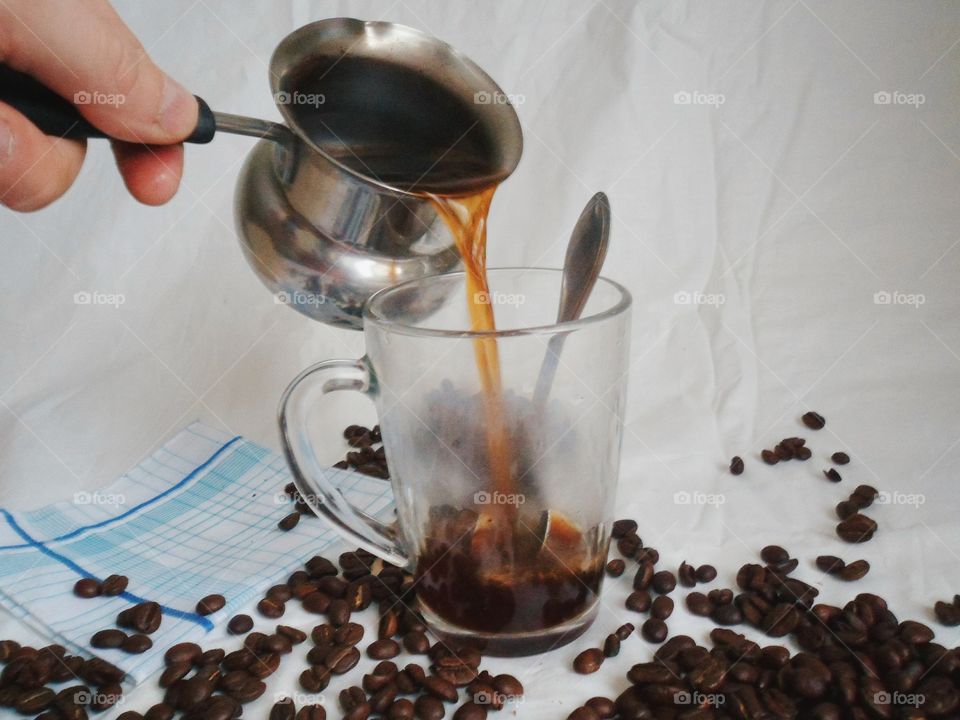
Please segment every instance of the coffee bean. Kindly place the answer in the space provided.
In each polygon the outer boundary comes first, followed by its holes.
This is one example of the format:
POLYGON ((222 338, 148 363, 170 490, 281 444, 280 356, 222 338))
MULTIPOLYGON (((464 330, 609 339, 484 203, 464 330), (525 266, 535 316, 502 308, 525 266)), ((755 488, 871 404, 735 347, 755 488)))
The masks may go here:
POLYGON ((621 643, 619 637, 615 634, 611 634, 606 637, 602 651, 604 656, 608 658, 610 657, 614 657, 620 653, 620 645, 621 643))
POLYGON ((304 610, 311 613, 318 614, 325 614, 329 608, 332 601, 329 595, 323 592, 316 590, 302 598, 302 605, 304 610))
POLYGON ((272 585, 266 592, 264 596, 276 601, 284 603, 293 597, 293 592, 290 586, 285 583, 272 585))
POLYGON ((97 712, 103 711, 115 705, 122 700, 123 691, 121 686, 116 683, 111 683, 99 687, 94 695, 90 705, 91 709, 97 712))
POLYGON ((714 609, 711 617, 717 624, 726 626, 740 624, 743 620, 743 615, 741 611, 736 605, 732 604, 717 605, 714 609))
POLYGON ((698 567, 695 573, 697 582, 702 583, 708 583, 713 581, 717 576, 717 570, 711 565, 705 564, 698 567))
POLYGON ((284 531, 290 531, 298 524, 301 516, 300 512, 294 511, 283 518, 277 523, 278 528, 284 531))
POLYGON ((824 555, 816 557, 816 566, 822 571, 829 574, 836 574, 843 570, 845 566, 845 562, 840 558, 833 556, 824 555))
POLYGON ((622 576, 626 568, 626 564, 624 560, 617 558, 609 561, 606 566, 607 573, 612 577, 618 577, 622 576))
POLYGON ((476 704, 472 702, 466 702, 457 709, 453 716, 453 720, 485 720, 488 712, 486 706, 476 704))
POLYGON ((161 675, 158 682, 159 686, 164 689, 168 688, 178 681, 184 678, 192 670, 192 664, 185 661, 183 662, 168 662, 167 666, 161 675))
POLYGON ((268 618, 275 619, 281 617, 285 611, 285 604, 269 598, 263 598, 258 603, 257 608, 261 615, 268 618))
POLYGON ((672 572, 665 570, 654 574, 652 582, 653 589, 658 593, 663 594, 667 594, 673 591, 676 586, 676 578, 672 572))
POLYGON ((831 460, 836 464, 841 465, 845 465, 850 462, 850 458, 848 454, 839 450, 831 455, 831 460))
POLYGON ((630 637, 635 630, 635 626, 631 623, 627 622, 618 627, 615 633, 620 640, 623 641, 630 637))
POLYGON ((445 708, 442 701, 430 695, 421 695, 416 700, 414 704, 415 715, 418 720, 442 720, 445 714, 445 708))
POLYGON ((635 560, 641 564, 645 564, 656 565, 659 560, 659 553, 655 548, 648 547, 637 550, 635 560))
POLYGON ((577 708, 568 715, 567 720, 600 720, 600 716, 591 708, 587 706, 582 706, 577 708))
POLYGON ((286 638, 294 645, 298 645, 304 642, 307 638, 307 634, 300 630, 291 626, 281 624, 276 627, 276 633, 286 638))
POLYGON ((573 668, 577 673, 584 674, 590 674, 596 672, 602 664, 604 659, 604 655, 602 650, 597 648, 590 648, 583 651, 576 656, 573 662, 573 668))
POLYGON ((677 577, 682 586, 690 588, 695 586, 697 581, 695 568, 687 563, 686 561, 683 561, 679 567, 677 577))
POLYGON ((848 500, 839 503, 836 507, 836 514, 841 520, 845 520, 857 513, 859 506, 848 500))
POLYGON ((198 661, 203 652, 200 646, 192 642, 182 642, 172 646, 164 653, 164 660, 167 665, 183 663, 188 663, 192 664, 198 661))
POLYGON ((734 456, 731 460, 729 469, 732 475, 738 476, 742 474, 744 470, 744 462, 740 456, 734 456))
POLYGON ((794 453, 792 449, 788 446, 786 446, 781 443, 776 446, 773 451, 776 455, 779 460, 784 461, 792 459, 794 457, 794 453))
POLYGON ((860 508, 866 508, 870 506, 879 494, 877 490, 872 486, 863 484, 856 487, 851 496, 850 500, 858 504, 860 508))
POLYGON ((597 696, 587 700, 586 706, 592 709, 601 720, 609 720, 616 715, 616 707, 613 701, 607 697, 597 696))
POLYGON ((809 448, 805 447, 799 447, 794 450, 794 458, 800 461, 804 461, 809 460, 812 456, 812 452, 809 448))
POLYGON ((371 708, 369 704, 365 702, 355 707, 350 711, 344 715, 342 720, 367 720, 371 712, 371 708))
POLYGON ((144 715, 144 720, 170 720, 174 717, 175 711, 173 707, 163 703, 158 703, 149 708, 144 715))
POLYGON ((715 605, 725 605, 733 602, 733 591, 726 588, 719 589, 715 589, 708 592, 707 596, 710 602, 715 605))
POLYGON ((870 518, 862 514, 856 513, 839 523, 836 528, 838 536, 845 541, 853 543, 857 543, 869 541, 873 536, 877 529, 877 523, 870 518))
POLYGON ((524 688, 521 682, 515 676, 507 674, 498 674, 492 680, 492 687, 501 695, 513 699, 518 699, 524 695, 524 688))
POLYGON ((611 536, 615 539, 620 539, 630 533, 635 533, 638 527, 637 521, 630 519, 622 519, 614 522, 612 526, 611 536))
POLYGON ((782 603, 774 606, 765 614, 761 622, 761 629, 768 635, 772 637, 782 637, 791 633, 795 628, 799 620, 798 614, 794 605, 786 603, 782 603))
POLYGON ((672 613, 674 608, 674 603, 673 599, 667 596, 659 596, 653 600, 650 613, 652 617, 662 620, 668 619, 672 613))
POLYGON ((780 460, 776 453, 767 449, 761 450, 761 457, 764 463, 769 465, 773 465, 777 464, 780 460))
POLYGON ((327 715, 324 706, 315 703, 314 705, 304 706, 298 712, 296 716, 296 720, 326 720, 327 715))
POLYGON ((448 681, 435 675, 427 675, 422 682, 424 688, 428 693, 441 700, 448 702, 455 702, 459 696, 456 687, 448 681))
POLYGON ((379 660, 390 659, 395 657, 400 654, 400 647, 397 642, 389 638, 382 638, 370 644, 367 649, 367 656, 372 659, 379 660))
POLYGON ((222 662, 226 654, 225 650, 218 648, 213 648, 203 652, 197 664, 203 665, 207 664, 218 665, 222 662))
POLYGON ((263 652, 258 655, 255 661, 246 668, 248 673, 261 680, 273 674, 279 667, 280 661, 280 657, 278 653, 263 652))
POLYGON ((354 668, 360 660, 360 652, 356 647, 350 646, 339 646, 327 657, 326 662, 334 674, 343 674, 354 668))
POLYGON ((649 642, 656 644, 662 643, 667 638, 668 630, 666 623, 662 620, 657 618, 651 617, 644 622, 641 628, 641 635, 649 642))
POLYGON ((646 612, 650 607, 652 603, 652 599, 650 593, 645 590, 638 590, 631 593, 627 598, 625 602, 626 608, 635 612, 646 612))
POLYGON ((349 621, 350 615, 350 608, 348 604, 345 600, 339 598, 332 600, 327 610, 327 617, 330 623, 336 626, 342 625, 349 621))
POLYGON ((251 677, 244 685, 230 693, 231 697, 244 704, 254 701, 263 695, 266 689, 266 684, 261 680, 255 677, 251 677))
POLYGON ((230 619, 227 626, 228 632, 235 635, 240 634, 244 634, 250 631, 254 625, 252 618, 248 615, 244 614, 238 614, 230 619))
POLYGON ((223 595, 215 594, 211 594, 201 599, 197 604, 196 609, 197 613, 203 616, 212 614, 225 607, 226 601, 223 595))
POLYGON ((687 607, 690 612, 695 615, 705 617, 709 616, 713 611, 713 603, 709 600, 707 596, 699 592, 692 592, 687 594, 685 601, 687 607))
POLYGON ((25 715, 36 714, 50 706, 53 702, 55 695, 54 691, 45 687, 29 689, 23 690, 16 700, 13 708, 18 712, 25 715))
POLYGON ((349 622, 335 629, 334 636, 334 641, 339 644, 352 646, 358 644, 362 639, 364 635, 364 629, 362 625, 353 622, 349 622))
POLYGON ((936 601, 934 608, 935 614, 939 622, 944 625, 951 627, 960 625, 960 608, 956 604, 952 604, 944 601, 936 601))
POLYGON ((789 552, 780 546, 774 545, 768 545, 763 548, 760 553, 760 557, 765 563, 774 564, 786 561, 790 558, 789 552))
POLYGON ((869 563, 865 560, 861 559, 848 564, 836 573, 842 580, 853 581, 858 580, 865 576, 869 571, 870 567, 869 563))
POLYGON ((294 701, 285 697, 278 700, 273 706, 269 714, 269 720, 295 720, 296 712, 294 701))
POLYGON ((898 637, 909 644, 916 645, 922 645, 931 642, 934 637, 933 631, 925 624, 910 620, 906 620, 900 623, 898 633, 898 637))
POLYGON ((132 654, 141 654, 152 648, 153 642, 147 635, 138 633, 128 636, 122 643, 120 647, 123 651, 132 654))
POLYGON ((113 574, 107 577, 101 584, 101 591, 104 596, 117 596, 126 591, 129 581, 127 577, 122 575, 113 574))
POLYGON ((802 422, 809 428, 813 430, 821 430, 825 425, 825 418, 817 412, 809 411, 801 417, 802 422))
POLYGON ((842 477, 838 471, 834 467, 827 470, 823 470, 823 473, 827 479, 834 483, 838 483, 842 481, 842 477))
POLYGON ((318 693, 323 691, 330 684, 331 674, 330 669, 323 665, 315 665, 303 671, 299 677, 299 683, 301 687, 309 693, 318 693))
POLYGON ((263 641, 258 644, 258 650, 264 652, 280 654, 287 654, 292 651, 293 643, 286 637, 278 633, 266 637, 263 641))
POLYGON ((125 627, 133 629, 145 634, 151 634, 159 628, 162 618, 161 608, 157 602, 146 601, 121 612, 118 616, 117 623, 120 627, 125 627))
POLYGON ((403 644, 405 649, 412 654, 425 654, 429 648, 429 640, 424 632, 416 631, 412 631, 405 634, 403 638, 403 644))
POLYGON ((96 632, 91 638, 90 641, 91 646, 98 649, 115 648, 119 648, 127 636, 122 630, 112 629, 107 629, 96 632))

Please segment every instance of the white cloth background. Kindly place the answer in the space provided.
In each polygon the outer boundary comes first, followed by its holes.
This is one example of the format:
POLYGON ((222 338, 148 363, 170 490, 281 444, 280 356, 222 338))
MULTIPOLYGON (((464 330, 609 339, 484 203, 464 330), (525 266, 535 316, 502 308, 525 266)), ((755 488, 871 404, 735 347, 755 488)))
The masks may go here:
MULTIPOLYGON (((674 569, 681 560, 717 563, 723 584, 768 541, 784 544, 802 559, 800 575, 822 585, 824 600, 839 602, 862 590, 883 592, 899 616, 930 620, 932 603, 960 591, 957 462, 960 458, 960 202, 960 7, 951 2, 644 2, 609 0, 509 2, 368 1, 239 3, 228 0, 123 1, 117 8, 158 62, 216 109, 275 118, 265 68, 274 45, 291 29, 319 18, 342 15, 407 23, 447 40, 485 68, 517 102, 526 142, 522 164, 493 200, 490 265, 561 265, 566 238, 585 200, 598 189, 608 192, 616 219, 606 273, 630 287, 636 301, 629 399, 619 507, 642 520, 640 533, 674 569), (923 494, 925 503, 876 507, 881 530, 867 546, 842 546, 834 537, 832 507, 861 481, 887 492, 923 494), (815 459, 769 469, 759 463, 758 450, 804 430, 797 418, 811 407, 827 416, 827 429, 809 434, 815 459), (820 577, 810 562, 820 552, 870 560, 874 569, 855 587, 820 577), (843 448, 854 458, 838 487, 819 476, 829 454, 843 448), (724 504, 676 503, 677 492, 721 494, 724 504), (748 471, 738 479, 724 472, 734 453, 745 456, 748 471), (877 303, 876 293, 892 293, 893 303, 877 303), (875 93, 892 93, 890 104, 877 103, 875 93)), ((183 190, 163 209, 144 208, 125 195, 106 145, 93 142, 80 180, 61 202, 32 216, 0 212, 3 245, 0 377, 0 506, 33 507, 108 483, 194 418, 276 448, 275 405, 288 379, 312 360, 362 353, 361 335, 318 325, 273 302, 241 257, 234 235, 231 204, 234 180, 252 141, 223 135, 206 147, 189 147, 183 190), (122 293, 120 307, 74 305, 75 292, 122 293)), ((523 718, 555 717, 598 692, 614 693, 625 685, 621 670, 650 654, 643 641, 634 637, 603 673, 573 684, 560 668, 620 622, 628 578, 608 586, 605 615, 582 641, 537 660, 497 665, 518 669, 530 691, 523 718)), ((678 614, 670 629, 703 638, 710 624, 678 614)), ((270 692, 293 686, 296 661, 271 681, 270 692)), ((0 624, 0 637, 26 633, 10 621, 0 624)), ((937 628, 945 644, 957 645, 960 632, 937 628)))

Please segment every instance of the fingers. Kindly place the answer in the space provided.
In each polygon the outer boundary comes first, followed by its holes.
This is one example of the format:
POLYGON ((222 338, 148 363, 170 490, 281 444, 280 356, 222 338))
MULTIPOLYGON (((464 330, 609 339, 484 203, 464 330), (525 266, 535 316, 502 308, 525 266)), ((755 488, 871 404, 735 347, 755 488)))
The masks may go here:
POLYGON ((123 140, 148 144, 167 144, 179 142, 192 132, 197 122, 197 104, 191 94, 154 65, 139 42, 105 0, 66 1, 62 0, 4 0, 0 5, 0 61, 31 75, 76 105, 87 119, 110 136, 123 140))
POLYGON ((178 189, 182 174, 183 164, 183 145, 169 145, 147 146, 123 143, 113 143, 113 149, 116 160, 125 184, 129 192, 140 201, 148 205, 160 205, 170 200, 178 189))
POLYGON ((80 170, 85 153, 85 142, 46 136, 21 114, 7 105, 0 103, 0 203, 14 210, 29 211, 44 207, 63 194, 72 183, 80 170))

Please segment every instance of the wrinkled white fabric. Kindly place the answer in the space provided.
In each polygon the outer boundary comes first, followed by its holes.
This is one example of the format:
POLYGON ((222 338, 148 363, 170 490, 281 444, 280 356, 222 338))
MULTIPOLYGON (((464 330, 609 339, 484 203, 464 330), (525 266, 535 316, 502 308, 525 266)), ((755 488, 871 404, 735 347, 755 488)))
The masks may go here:
MULTIPOLYGON (((827 601, 841 602, 860 590, 882 592, 899 615, 931 622, 933 602, 960 591, 958 492, 953 470, 960 456, 960 248, 960 84, 960 10, 955 3, 797 2, 629 2, 625 0, 452 3, 430 0, 240 3, 223 0, 117 5, 157 62, 217 109, 276 119, 265 68, 274 45, 293 27, 336 14, 394 20, 426 30, 452 43, 486 69, 516 101, 526 140, 521 166, 494 198, 490 228, 490 265, 561 265, 569 231, 586 199, 598 189, 608 192, 615 217, 606 274, 628 285, 635 299, 631 374, 619 503, 622 514, 640 518, 643 541, 660 549, 663 567, 712 561, 721 572, 715 587, 732 585, 735 570, 769 542, 782 543, 800 559, 799 576, 817 583, 827 601), (862 481, 874 484, 894 501, 871 510, 881 529, 866 546, 845 546, 835 538, 833 506, 862 481), (811 564, 821 552, 871 561, 871 574, 853 586, 822 577, 811 564), (797 433, 809 437, 813 460, 767 468, 758 451, 797 433), (854 458, 837 486, 821 477, 831 452, 843 449, 854 458), (798 421, 807 408, 827 416, 826 429, 810 433, 798 421), (737 479, 724 470, 732 454, 743 455, 747 471, 737 479)), ((169 206, 149 210, 126 197, 105 144, 92 142, 86 167, 68 196, 46 211, 24 216, 0 212, 3 245, 0 378, 0 506, 31 508, 109 483, 194 418, 276 448, 275 406, 287 381, 312 360, 362 354, 361 335, 315 324, 273 301, 241 257, 233 229, 231 192, 250 140, 222 135, 207 147, 189 147, 183 190, 169 206), (78 291, 123 295, 120 306, 73 304, 78 291)), ((650 648, 636 636, 596 675, 574 682, 562 668, 630 615, 621 606, 631 578, 608 583, 601 620, 583 639, 540 659, 495 663, 518 672, 529 691, 522 718, 560 717, 592 694, 619 692, 630 663, 648 659, 650 648)), ((710 625, 678 611, 669 628, 704 639, 710 625)), ((342 423, 373 418, 362 400, 337 402, 342 423)), ((270 691, 293 690, 298 663, 290 662, 271 680, 270 691)), ((945 644, 956 645, 960 632, 936 627, 945 644)), ((12 620, 0 624, 0 637, 22 632, 12 620)))

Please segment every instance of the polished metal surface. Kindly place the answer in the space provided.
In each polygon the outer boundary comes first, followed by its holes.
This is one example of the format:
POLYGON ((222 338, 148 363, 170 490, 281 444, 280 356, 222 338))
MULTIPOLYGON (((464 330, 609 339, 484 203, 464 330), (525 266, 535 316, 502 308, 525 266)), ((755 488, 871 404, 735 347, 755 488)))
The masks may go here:
POLYGON ((464 195, 503 180, 516 168, 522 149, 522 135, 517 115, 498 86, 476 65, 448 45, 417 30, 390 23, 339 18, 312 23, 292 33, 280 43, 270 62, 271 90, 288 127, 218 113, 218 129, 270 138, 257 144, 241 171, 235 198, 235 213, 243 251, 260 278, 280 299, 310 317, 339 326, 361 328, 363 304, 371 293, 398 282, 454 269, 460 264, 452 236, 432 207, 428 194, 464 195))
POLYGON ((276 142, 292 142, 295 137, 285 125, 278 123, 255 118, 214 111, 213 114, 217 131, 260 138, 270 139, 276 142))
MULTIPOLYGON (((582 313, 601 271, 608 250, 611 213, 608 197, 602 192, 597 192, 588 202, 580 215, 569 240, 564 264, 557 321, 561 323, 578 319, 582 313)), ((565 335, 559 334, 551 337, 534 391, 534 404, 541 407, 546 401, 555 376, 565 335)))

